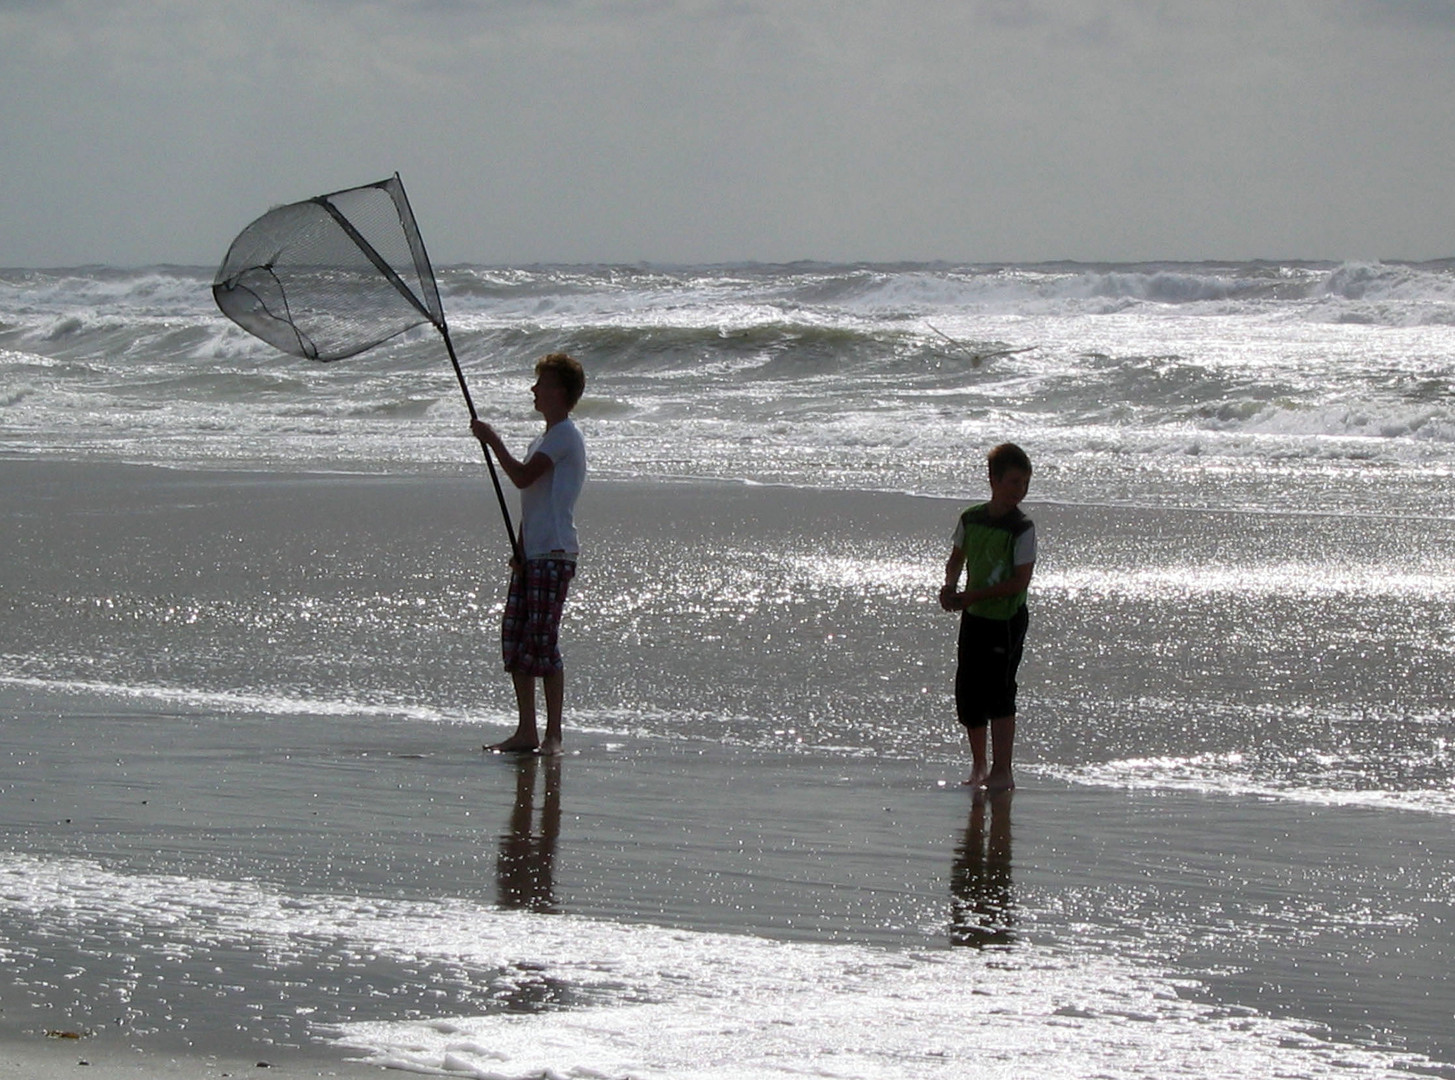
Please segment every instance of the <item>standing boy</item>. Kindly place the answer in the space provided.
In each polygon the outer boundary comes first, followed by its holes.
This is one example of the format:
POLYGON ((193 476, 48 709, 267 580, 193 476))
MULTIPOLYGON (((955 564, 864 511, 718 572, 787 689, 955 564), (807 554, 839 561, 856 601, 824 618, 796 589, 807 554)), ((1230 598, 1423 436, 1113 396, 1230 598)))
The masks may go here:
POLYGON ((579 553, 573 511, 587 472, 584 440, 569 414, 584 392, 585 377, 580 363, 564 353, 544 356, 535 366, 534 407, 546 420, 545 431, 530 443, 523 461, 512 456, 493 427, 479 420, 472 421, 472 433, 495 454, 508 478, 521 492, 520 552, 524 564, 512 559, 509 592, 502 623, 502 650, 505 669, 512 675, 518 708, 518 726, 512 737, 484 749, 496 752, 537 752, 542 755, 561 754, 564 674, 558 638, 563 606, 579 553), (535 679, 543 682, 548 722, 543 741, 537 732, 535 679))
POLYGON ((987 455, 991 499, 964 510, 956 527, 939 600, 945 611, 962 611, 958 642, 955 687, 957 718, 967 730, 973 758, 972 771, 965 785, 994 792, 1013 789, 1012 759, 1016 712, 1016 673, 1021 660, 1028 621, 1026 599, 1036 557, 1034 525, 1018 508, 1027 492, 1033 468, 1027 454, 1016 445, 1009 443, 998 445, 987 455), (987 767, 987 726, 993 747, 993 764, 987 767), (958 591, 962 569, 966 572, 966 590, 958 591))

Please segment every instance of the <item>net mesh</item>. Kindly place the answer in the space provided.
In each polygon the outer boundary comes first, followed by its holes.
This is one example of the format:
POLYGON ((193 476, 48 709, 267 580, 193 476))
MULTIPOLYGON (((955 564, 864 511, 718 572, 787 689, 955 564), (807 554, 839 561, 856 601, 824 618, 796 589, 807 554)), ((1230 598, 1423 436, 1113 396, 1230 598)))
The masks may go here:
POLYGON ((398 174, 390 179, 274 208, 245 228, 234 241, 214 279, 213 294, 222 312, 249 332, 288 354, 323 361, 337 360, 363 352, 426 322, 447 334, 438 288, 398 174))

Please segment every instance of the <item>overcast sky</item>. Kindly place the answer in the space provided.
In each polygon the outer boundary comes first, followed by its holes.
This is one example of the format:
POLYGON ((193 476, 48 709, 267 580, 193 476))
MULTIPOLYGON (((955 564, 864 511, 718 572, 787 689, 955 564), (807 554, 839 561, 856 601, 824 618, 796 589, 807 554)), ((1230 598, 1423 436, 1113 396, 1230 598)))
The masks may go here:
POLYGON ((216 264, 238 229, 271 206, 401 172, 434 262, 1004 261, 1250 258, 1423 259, 1455 255, 1455 0, 299 0, 0 0, 0 266, 216 264))

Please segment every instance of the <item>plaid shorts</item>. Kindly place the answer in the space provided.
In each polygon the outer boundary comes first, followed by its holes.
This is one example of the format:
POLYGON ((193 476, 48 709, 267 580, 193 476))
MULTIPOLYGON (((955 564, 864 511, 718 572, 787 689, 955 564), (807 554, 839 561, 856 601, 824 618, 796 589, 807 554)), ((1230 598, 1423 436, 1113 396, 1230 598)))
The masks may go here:
POLYGON ((559 647, 559 628, 568 587, 576 569, 575 561, 561 558, 526 559, 524 570, 513 568, 501 628, 502 652, 505 670, 514 673, 543 676, 560 672, 564 666, 559 647))

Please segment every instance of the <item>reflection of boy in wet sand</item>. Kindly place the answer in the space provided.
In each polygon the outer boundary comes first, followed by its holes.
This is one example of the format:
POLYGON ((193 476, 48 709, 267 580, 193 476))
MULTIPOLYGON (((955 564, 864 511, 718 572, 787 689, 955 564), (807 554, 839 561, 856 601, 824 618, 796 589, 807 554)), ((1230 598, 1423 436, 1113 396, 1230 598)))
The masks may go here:
POLYGON ((585 442, 569 415, 584 391, 585 378, 580 363, 560 353, 546 356, 536 364, 536 381, 532 388, 535 409, 546 419, 546 430, 531 443, 523 461, 512 456, 493 427, 479 420, 472 421, 472 433, 493 452, 510 480, 521 492, 520 550, 525 564, 513 563, 508 597, 502 624, 502 646, 505 669, 511 673, 518 704, 518 727, 510 738, 484 748, 496 752, 538 751, 542 756, 561 753, 564 671, 557 638, 567 589, 575 573, 578 549, 573 511, 586 475, 585 442), (548 721, 544 741, 538 736, 535 682, 543 681, 548 721))
POLYGON ((554 858, 559 836, 561 817, 560 760, 558 755, 542 761, 533 754, 518 758, 516 795, 507 830, 500 839, 496 870, 499 907, 543 913, 555 913, 560 910, 554 894, 554 858), (545 771, 543 796, 540 811, 539 833, 533 828, 535 793, 538 772, 545 771))
POLYGON ((977 792, 962 846, 957 849, 951 880, 951 888, 955 898, 952 909, 951 944, 980 947, 1012 944, 1015 936, 1016 911, 1011 872, 1011 802, 1014 792, 1007 791, 987 798, 977 792), (987 802, 989 806, 988 841, 986 825, 987 802))
POLYGON ((958 721, 966 728, 972 752, 972 771, 965 785, 994 792, 1013 789, 1012 759, 1016 711, 1016 674, 1022 655, 1028 619, 1025 601, 1036 558, 1035 526, 1018 508, 1028 490, 1032 470, 1028 455, 1012 443, 997 445, 988 456, 991 499, 964 510, 956 526, 939 601, 945 610, 962 612, 958 642, 955 690, 958 721), (987 726, 991 736, 994 764, 987 767, 987 726), (958 591, 962 570, 966 574, 965 591, 958 591))

